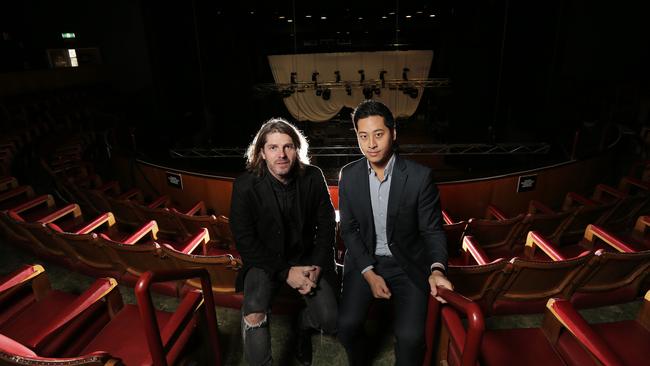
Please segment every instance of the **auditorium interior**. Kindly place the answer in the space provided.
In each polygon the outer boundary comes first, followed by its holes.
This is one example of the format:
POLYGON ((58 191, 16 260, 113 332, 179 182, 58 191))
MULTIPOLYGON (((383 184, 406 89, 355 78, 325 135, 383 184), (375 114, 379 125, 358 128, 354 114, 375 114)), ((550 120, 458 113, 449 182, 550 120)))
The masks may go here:
MULTIPOLYGON (((245 152, 260 125, 274 116, 289 120, 308 137, 310 161, 324 172, 333 206, 338 211, 338 177, 343 166, 362 157, 350 116, 362 100, 377 99, 390 107, 396 118, 400 156, 433 168, 439 192, 449 255, 448 275, 455 291, 441 291, 445 304, 430 299, 427 318, 425 365, 642 365, 650 358, 650 196, 650 4, 642 1, 619 3, 582 0, 517 1, 507 0, 247 1, 59 0, 3 1, 0 13, 0 365, 245 365, 240 327, 243 294, 234 288, 242 263, 229 223, 233 181, 246 170, 245 152)), ((272 305, 272 345, 275 365, 299 364, 293 357, 296 315, 305 303, 291 293, 280 294, 272 305)), ((390 303, 376 300, 365 323, 372 365, 394 365, 390 303)), ((346 365, 346 353, 334 336, 314 334, 314 365, 346 365)), ((338 273, 342 273, 345 244, 338 234, 334 246, 338 273)))

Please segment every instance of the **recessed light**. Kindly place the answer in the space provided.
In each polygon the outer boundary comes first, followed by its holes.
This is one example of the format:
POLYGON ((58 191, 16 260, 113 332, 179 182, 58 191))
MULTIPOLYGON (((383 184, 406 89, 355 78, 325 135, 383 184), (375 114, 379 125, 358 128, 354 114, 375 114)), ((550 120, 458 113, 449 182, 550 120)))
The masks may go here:
POLYGON ((363 17, 358 17, 358 20, 363 20, 363 17))
POLYGON ((286 18, 284 17, 286 16, 279 16, 278 19, 282 19, 281 20, 286 18))
POLYGON ((254 15, 256 13, 254 11, 250 11, 250 15, 254 15))
POLYGON ((413 18, 411 17, 413 16, 409 15, 404 16, 408 19, 413 18))
POLYGON ((429 17, 431 18, 433 18, 437 15, 433 14, 430 14, 429 17))
POLYGON ((309 15, 305 15, 305 18, 310 18, 313 16, 309 15))
POLYGON ((395 12, 389 12, 389 15, 395 15, 395 12))
POLYGON ((380 18, 384 19, 387 19, 387 16, 383 16, 380 18))
POLYGON ((420 11, 416 11, 417 14, 421 14, 424 12, 420 11))
POLYGON ((287 19, 288 24, 289 23, 292 23, 294 21, 291 19, 287 19))
POLYGON ((325 16, 321 16, 320 18, 321 20, 325 20, 328 18, 325 16))

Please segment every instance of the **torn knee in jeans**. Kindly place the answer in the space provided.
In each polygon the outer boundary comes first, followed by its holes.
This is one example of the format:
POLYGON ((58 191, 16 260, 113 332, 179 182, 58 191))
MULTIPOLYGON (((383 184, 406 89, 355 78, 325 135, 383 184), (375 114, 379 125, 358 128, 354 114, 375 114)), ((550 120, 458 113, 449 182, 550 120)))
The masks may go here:
POLYGON ((243 319, 245 326, 246 330, 257 328, 261 328, 267 324, 267 313, 251 313, 244 316, 243 319))

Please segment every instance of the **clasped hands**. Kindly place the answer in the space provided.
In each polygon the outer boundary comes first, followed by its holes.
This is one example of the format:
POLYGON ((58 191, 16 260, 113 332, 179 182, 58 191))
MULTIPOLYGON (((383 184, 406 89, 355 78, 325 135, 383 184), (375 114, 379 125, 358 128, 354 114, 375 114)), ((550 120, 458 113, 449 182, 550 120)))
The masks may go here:
MULTIPOLYGON (((363 276, 369 285, 372 293, 375 298, 379 298, 390 299, 391 295, 390 290, 382 277, 374 272, 375 271, 371 269, 363 273, 363 276)), ((437 295, 437 285, 453 291, 453 286, 451 283, 442 272, 435 270, 431 274, 428 279, 430 285, 431 295, 441 302, 443 303, 447 302, 437 295)))
POLYGON ((294 266, 290 268, 286 281, 292 288, 298 290, 299 294, 305 295, 310 294, 317 286, 317 282, 321 271, 321 267, 313 265, 311 266, 294 266))

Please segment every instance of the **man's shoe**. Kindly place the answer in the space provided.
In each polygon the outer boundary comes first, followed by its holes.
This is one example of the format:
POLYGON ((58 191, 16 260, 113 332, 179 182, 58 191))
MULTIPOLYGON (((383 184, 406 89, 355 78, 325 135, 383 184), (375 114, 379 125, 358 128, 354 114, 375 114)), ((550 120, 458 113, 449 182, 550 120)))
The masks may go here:
POLYGON ((296 357, 300 365, 307 366, 312 365, 312 341, 311 332, 307 330, 299 330, 298 333, 296 357))

